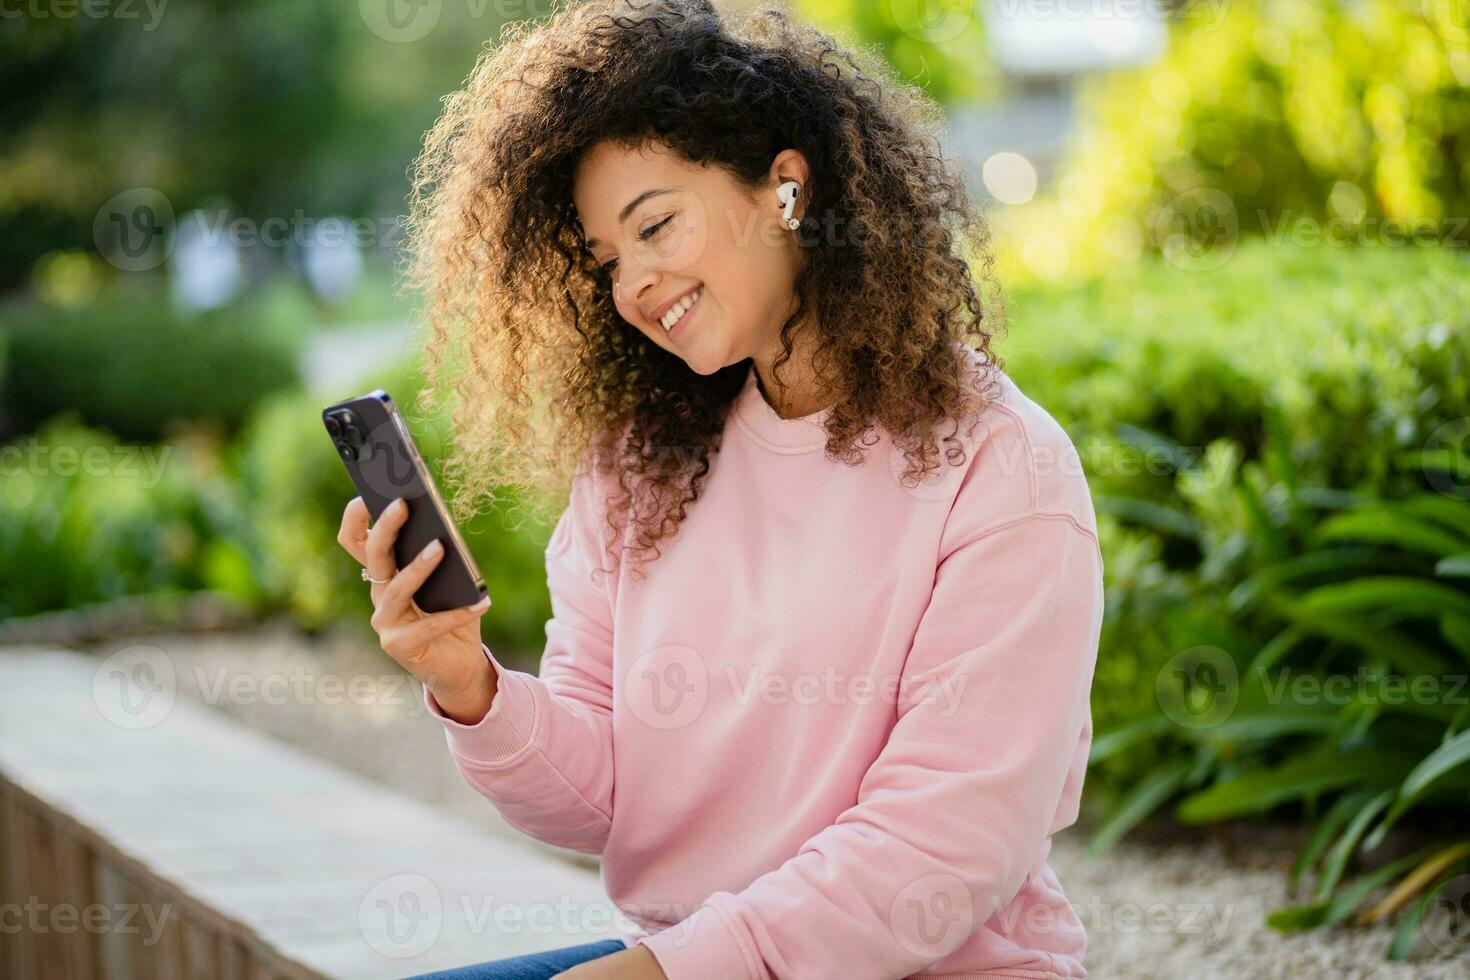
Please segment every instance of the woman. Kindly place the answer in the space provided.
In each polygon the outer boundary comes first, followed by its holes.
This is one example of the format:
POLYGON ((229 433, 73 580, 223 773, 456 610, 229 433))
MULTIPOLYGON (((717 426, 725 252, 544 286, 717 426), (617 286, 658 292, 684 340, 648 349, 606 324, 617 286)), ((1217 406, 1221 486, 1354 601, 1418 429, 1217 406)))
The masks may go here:
POLYGON ((727 26, 705 3, 600 1, 561 11, 539 28, 511 30, 449 101, 418 164, 410 225, 414 280, 428 298, 429 376, 453 381, 461 503, 499 482, 552 482, 570 459, 570 500, 545 549, 553 616, 538 676, 505 668, 480 641, 478 608, 424 615, 410 600, 443 549, 395 573, 391 546, 404 512, 392 509, 371 529, 360 499, 347 506, 340 541, 370 572, 381 646, 420 680, 464 778, 525 834, 602 858, 603 882, 632 927, 609 940, 450 972, 463 977, 860 979, 1084 976, 1085 935, 1047 862, 1051 835, 1075 822, 1091 735, 1088 697, 1102 612, 1101 561, 1087 488, 1066 433, 1003 374, 967 258, 988 275, 985 228, 938 151, 931 103, 773 10, 727 26))

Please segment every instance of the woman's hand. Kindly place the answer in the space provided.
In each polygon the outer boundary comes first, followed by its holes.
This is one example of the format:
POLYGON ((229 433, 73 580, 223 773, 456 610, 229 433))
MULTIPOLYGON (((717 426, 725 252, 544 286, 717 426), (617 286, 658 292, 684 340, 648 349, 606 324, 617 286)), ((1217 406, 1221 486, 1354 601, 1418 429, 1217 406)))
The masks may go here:
POLYGON ((558 980, 629 980, 667 980, 667 977, 646 945, 636 944, 626 950, 585 962, 555 975, 558 980))
POLYGON ((443 558, 443 542, 434 541, 402 571, 397 570, 392 547, 409 510, 401 497, 390 505, 369 531, 370 515, 362 497, 354 497, 345 508, 337 541, 376 579, 389 581, 369 585, 375 611, 370 621, 384 651, 427 687, 448 717, 465 724, 476 724, 488 712, 496 691, 496 673, 481 649, 479 620, 488 606, 488 599, 470 607, 427 614, 413 602, 413 595, 443 558))

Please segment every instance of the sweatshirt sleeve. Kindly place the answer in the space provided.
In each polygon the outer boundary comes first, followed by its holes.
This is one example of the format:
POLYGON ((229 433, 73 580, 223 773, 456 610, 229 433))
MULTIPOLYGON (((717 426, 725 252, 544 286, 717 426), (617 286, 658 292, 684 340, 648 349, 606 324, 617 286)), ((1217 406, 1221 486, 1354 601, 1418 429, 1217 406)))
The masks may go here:
POLYGON ((586 853, 602 853, 610 827, 613 795, 612 688, 613 623, 609 589, 593 574, 604 548, 600 537, 605 505, 595 481, 579 472, 573 483, 571 498, 547 542, 545 564, 553 616, 545 625, 546 642, 538 675, 507 668, 482 644, 497 677, 497 692, 485 717, 473 725, 449 719, 426 686, 423 693, 427 710, 444 724, 449 749, 463 778, 478 792, 492 802, 508 823, 540 841, 586 853))
POLYGON ((855 803, 800 847, 796 855, 736 893, 717 890, 683 921, 639 941, 649 946, 669 980, 716 977, 761 980, 824 977, 879 980, 907 977, 942 960, 1013 898, 1045 859, 1051 834, 1075 821, 1091 728, 1089 697, 1102 616, 1102 561, 1094 532, 1068 514, 1035 512, 973 532, 941 557, 929 606, 921 619, 903 670, 897 720, 882 751, 864 775, 855 803))

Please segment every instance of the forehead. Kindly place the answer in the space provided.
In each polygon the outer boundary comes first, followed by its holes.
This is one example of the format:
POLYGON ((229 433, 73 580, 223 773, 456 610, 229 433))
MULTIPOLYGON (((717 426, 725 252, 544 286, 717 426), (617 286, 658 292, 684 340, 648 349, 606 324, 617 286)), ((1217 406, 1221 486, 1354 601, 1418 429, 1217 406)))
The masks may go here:
POLYGON ((702 180, 708 179, 707 169, 693 164, 662 144, 647 141, 635 148, 606 140, 587 152, 577 166, 573 182, 573 202, 580 220, 590 236, 597 236, 597 229, 609 230, 618 224, 618 212, 639 193, 651 188, 669 188, 695 190, 702 180))

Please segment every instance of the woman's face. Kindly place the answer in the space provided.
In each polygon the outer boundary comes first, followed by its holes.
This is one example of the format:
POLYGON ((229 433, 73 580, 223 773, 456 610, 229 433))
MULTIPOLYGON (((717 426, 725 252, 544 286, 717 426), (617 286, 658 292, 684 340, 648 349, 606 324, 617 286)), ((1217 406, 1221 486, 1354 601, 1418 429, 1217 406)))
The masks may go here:
MULTIPOLYGON (((609 268, 616 306, 622 318, 705 376, 751 356, 763 361, 779 349, 778 330, 795 305, 794 283, 800 255, 793 232, 785 224, 775 188, 787 178, 807 186, 807 166, 800 152, 787 149, 774 158, 766 186, 756 191, 754 200, 723 168, 693 164, 658 142, 631 149, 609 141, 597 145, 585 155, 575 174, 572 199, 594 259, 609 268), (676 321, 666 314, 687 307, 676 321)), ((800 217, 804 201, 799 196, 793 214, 800 217)))

